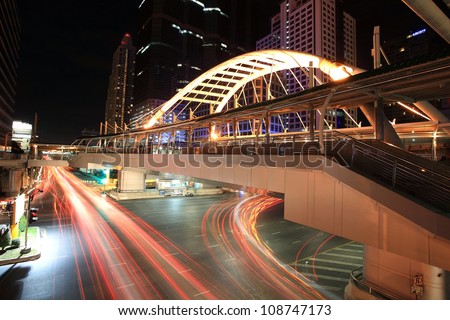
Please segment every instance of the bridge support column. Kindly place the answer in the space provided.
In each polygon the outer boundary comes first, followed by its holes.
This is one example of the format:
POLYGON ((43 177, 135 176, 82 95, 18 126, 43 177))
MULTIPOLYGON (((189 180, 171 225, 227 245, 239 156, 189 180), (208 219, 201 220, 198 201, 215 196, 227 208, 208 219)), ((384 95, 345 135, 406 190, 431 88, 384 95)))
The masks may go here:
POLYGON ((143 192, 145 189, 145 171, 137 170, 133 170, 129 168, 124 168, 118 172, 118 192, 143 192))
POLYGON ((377 101, 375 103, 375 129, 376 139, 381 141, 385 141, 384 128, 384 112, 383 110, 384 100, 382 97, 378 97, 377 101))
MULTIPOLYGON (((400 148, 404 148, 403 144, 401 140, 393 127, 389 121, 386 117, 383 117, 384 127, 385 142, 387 142, 392 144, 400 148)), ((366 117, 370 124, 374 127, 375 127, 375 111, 373 106, 365 105, 359 105, 360 108, 363 113, 366 117)))
POLYGON ((161 143, 162 135, 160 131, 158 134, 158 148, 157 152, 158 154, 161 153, 161 143))
POLYGON ((268 144, 270 143, 270 139, 271 131, 270 133, 271 123, 271 118, 269 114, 266 114, 265 118, 264 118, 266 129, 265 136, 266 140, 266 144, 268 144))
POLYGON ((315 138, 315 131, 314 127, 315 121, 315 114, 316 112, 312 106, 309 110, 309 129, 310 141, 313 142, 315 138))
POLYGON ((193 130, 191 126, 187 132, 188 138, 188 148, 192 148, 193 144, 193 130))
POLYGON ((443 300, 449 298, 450 292, 446 292, 446 271, 440 268, 413 260, 413 259, 397 255, 380 249, 365 245, 364 250, 364 280, 375 288, 379 288, 383 291, 390 293, 401 299, 436 300, 443 300))
POLYGON ((235 144, 236 146, 237 142, 238 130, 239 122, 235 119, 233 119, 233 133, 235 144))

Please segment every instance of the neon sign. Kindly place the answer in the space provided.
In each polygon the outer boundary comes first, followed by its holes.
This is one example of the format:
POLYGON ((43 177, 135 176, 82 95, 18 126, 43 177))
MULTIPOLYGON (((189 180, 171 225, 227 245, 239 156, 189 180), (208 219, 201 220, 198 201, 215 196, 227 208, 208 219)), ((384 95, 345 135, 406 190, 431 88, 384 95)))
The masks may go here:
POLYGON ((419 30, 407 36, 409 37, 406 38, 410 38, 418 36, 425 33, 426 32, 426 28, 419 30))

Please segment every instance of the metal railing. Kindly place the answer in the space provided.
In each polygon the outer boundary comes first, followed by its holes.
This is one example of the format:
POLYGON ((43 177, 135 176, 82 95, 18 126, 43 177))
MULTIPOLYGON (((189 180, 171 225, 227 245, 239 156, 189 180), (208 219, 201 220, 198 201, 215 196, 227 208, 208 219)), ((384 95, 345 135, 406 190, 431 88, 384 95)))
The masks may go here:
POLYGON ((405 196, 437 212, 450 217, 450 171, 448 167, 437 162, 425 159, 401 149, 376 140, 358 140, 342 134, 335 132, 325 140, 325 155, 354 171, 389 188, 393 189, 405 196))
POLYGON ((361 266, 351 271, 350 275, 350 279, 351 283, 359 289, 370 294, 379 299, 392 300, 399 300, 403 299, 403 298, 388 291, 380 287, 370 283, 364 280, 363 266, 361 266))

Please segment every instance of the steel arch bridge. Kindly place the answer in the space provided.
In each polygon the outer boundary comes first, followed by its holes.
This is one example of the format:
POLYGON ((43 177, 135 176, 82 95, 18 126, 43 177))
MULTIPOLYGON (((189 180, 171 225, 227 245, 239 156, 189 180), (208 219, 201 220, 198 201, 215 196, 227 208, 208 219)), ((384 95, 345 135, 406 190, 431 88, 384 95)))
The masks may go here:
MULTIPOLYGON (((277 72, 284 71, 286 76, 295 81, 298 86, 305 89, 301 81, 298 77, 299 71, 309 78, 313 77, 316 83, 322 84, 322 81, 313 69, 319 69, 322 73, 327 75, 333 80, 339 80, 364 71, 353 67, 337 63, 321 57, 301 52, 289 50, 262 50, 244 54, 217 65, 188 84, 172 98, 158 107, 151 115, 147 115, 140 119, 138 127, 150 128, 159 122, 166 114, 174 113, 176 117, 183 112, 190 111, 190 118, 194 117, 195 111, 202 106, 209 106, 210 113, 219 113, 224 110, 229 102, 234 101, 233 108, 239 107, 237 101, 244 92, 244 86, 261 77, 265 83, 265 95, 268 100, 272 97, 271 87, 276 84, 287 94, 288 90, 284 85, 277 72)), ((309 79, 309 88, 314 83, 309 79)))

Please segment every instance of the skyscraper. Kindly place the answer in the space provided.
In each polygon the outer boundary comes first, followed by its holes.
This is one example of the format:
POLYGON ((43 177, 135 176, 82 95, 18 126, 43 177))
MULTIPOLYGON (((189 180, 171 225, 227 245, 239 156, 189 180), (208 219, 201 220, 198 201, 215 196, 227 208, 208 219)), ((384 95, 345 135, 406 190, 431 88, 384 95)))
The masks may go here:
POLYGON ((191 81, 212 67, 228 59, 245 52, 244 45, 239 45, 238 39, 248 43, 248 37, 244 35, 249 30, 243 30, 237 26, 239 20, 237 16, 241 16, 250 9, 251 0, 143 0, 139 6, 139 27, 137 37, 137 44, 135 94, 136 110, 148 112, 158 103, 167 100, 191 81))
POLYGON ((0 145, 4 145, 6 134, 11 134, 12 127, 16 89, 16 82, 18 65, 19 43, 19 39, 20 29, 17 4, 15 0, 2 0, 0 3, 0 86, 0 145))
MULTIPOLYGON (((416 59, 427 59, 448 49, 448 45, 434 30, 427 28, 420 28, 403 36, 388 40, 383 42, 382 47, 386 56, 391 64, 403 63, 407 63, 416 59)), ((390 103, 385 105, 384 110, 386 117, 391 121, 398 123, 424 121, 426 118, 408 110, 396 103, 390 103)), ((430 102, 448 116, 450 115, 450 99, 443 99, 430 102)))
MULTIPOLYGON (((343 11, 342 0, 286 0, 280 3, 280 12, 273 16, 271 22, 271 33, 258 41, 256 45, 257 50, 270 49, 286 49, 299 51, 323 57, 328 59, 355 66, 356 62, 356 26, 355 19, 343 11)), ((293 93, 308 88, 308 76, 299 69, 295 75, 286 75, 285 80, 288 93, 293 93)), ((290 131, 300 131, 308 127, 309 123, 308 112, 300 114, 285 116, 283 125, 290 131)), ((337 110, 326 113, 325 120, 335 128, 353 126, 355 122, 349 117, 344 117, 344 110, 337 110)), ((322 82, 329 82, 328 76, 320 72, 315 75, 322 82)), ((356 117, 356 109, 345 110, 354 120, 356 117)))
POLYGON ((133 105, 134 95, 134 77, 136 48, 132 44, 131 36, 127 32, 124 36, 118 48, 113 55, 112 71, 109 81, 109 86, 105 114, 105 125, 107 126, 106 133, 113 133, 119 129, 125 129, 125 126, 128 126, 130 122, 133 105))

